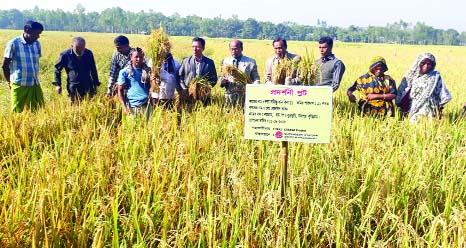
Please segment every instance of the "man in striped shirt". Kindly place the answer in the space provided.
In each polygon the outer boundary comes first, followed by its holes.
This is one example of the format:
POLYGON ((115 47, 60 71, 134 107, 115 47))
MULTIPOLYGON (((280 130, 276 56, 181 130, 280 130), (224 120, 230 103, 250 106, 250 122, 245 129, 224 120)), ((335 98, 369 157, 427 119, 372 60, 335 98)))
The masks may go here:
POLYGON ((130 61, 131 51, 133 51, 129 44, 129 40, 126 36, 120 35, 114 39, 114 43, 116 50, 113 55, 112 58, 109 75, 107 90, 107 96, 111 97, 115 95, 117 92, 115 85, 117 81, 119 74, 120 70, 126 67, 130 61))
POLYGON ((25 25, 23 34, 9 41, 5 47, 4 58, 2 69, 11 91, 12 110, 16 112, 22 112, 25 107, 35 110, 40 106, 44 106, 44 100, 42 90, 40 86, 38 77, 39 65, 39 59, 41 56, 41 47, 38 40, 41 34, 44 29, 42 24, 32 21, 28 21, 25 25))

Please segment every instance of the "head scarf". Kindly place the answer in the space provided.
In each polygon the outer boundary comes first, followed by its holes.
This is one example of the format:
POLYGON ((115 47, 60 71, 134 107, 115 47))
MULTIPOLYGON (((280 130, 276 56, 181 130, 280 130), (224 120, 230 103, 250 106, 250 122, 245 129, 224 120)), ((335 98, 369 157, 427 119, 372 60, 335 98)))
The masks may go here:
MULTIPOLYGON (((437 81, 439 77, 439 73, 434 70, 436 65, 436 63, 434 55, 430 53, 422 53, 418 55, 415 61, 411 66, 402 79, 398 89, 397 95, 395 100, 397 105, 399 105, 402 111, 406 112, 410 111, 415 112, 419 110, 420 104, 411 104, 411 97, 428 99, 431 94, 435 88, 437 81), (423 75, 420 74, 420 63, 426 58, 432 61, 433 66, 431 71, 423 75), (423 84, 423 92, 421 93, 417 89, 416 92, 411 92, 413 85, 413 83, 416 79, 419 84, 423 84), (407 103, 406 97, 409 97, 409 103, 407 103)), ((414 87, 418 89, 419 87, 414 87)), ((417 101, 418 103, 421 101, 417 101)))
POLYGON ((415 121, 418 115, 436 116, 436 113, 438 106, 442 105, 451 100, 451 96, 440 77, 440 73, 434 70, 436 65, 435 57, 429 53, 422 53, 417 58, 415 62, 405 76, 406 80, 411 88, 410 97, 412 100, 410 111, 412 115, 411 120, 415 121), (424 59, 428 59, 432 61, 433 65, 432 70, 424 74, 420 74, 420 64, 424 59), (435 93, 436 88, 438 87, 438 83, 442 84, 441 88, 445 88, 444 92, 435 93), (434 95, 439 94, 441 95, 434 95))
POLYGON ((436 65, 436 61, 434 55, 430 53, 421 53, 417 58, 408 71, 405 75, 404 77, 409 85, 411 85, 412 81, 420 76, 420 63, 426 58, 432 61, 433 65, 431 72, 434 71, 436 65))
POLYGON ((386 62, 384 58, 380 56, 377 56, 373 58, 372 57, 371 64, 369 67, 370 72, 371 71, 378 65, 382 65, 383 67, 384 72, 388 70, 388 68, 386 64, 386 62))

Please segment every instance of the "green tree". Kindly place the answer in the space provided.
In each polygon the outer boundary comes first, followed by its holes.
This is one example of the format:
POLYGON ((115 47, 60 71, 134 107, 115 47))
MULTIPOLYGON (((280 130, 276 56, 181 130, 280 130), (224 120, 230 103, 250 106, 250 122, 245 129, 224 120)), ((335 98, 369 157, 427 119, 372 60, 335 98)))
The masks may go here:
POLYGON ((261 31, 261 26, 255 19, 249 18, 244 22, 243 27, 241 33, 241 37, 244 38, 252 39, 258 37, 261 31))
POLYGON ((77 23, 76 21, 77 26, 77 30, 83 32, 87 27, 86 18, 85 9, 82 4, 78 3, 74 11, 74 15, 76 16, 77 23))
POLYGON ((9 10, 5 11, 5 16, 6 18, 5 23, 7 23, 7 24, 6 28, 13 29, 22 29, 24 24, 24 17, 22 12, 16 9, 11 9, 13 10, 9 10))
POLYGON ((460 36, 458 32, 456 30, 452 29, 448 29, 448 30, 442 32, 443 44, 446 45, 458 45, 460 40, 459 37, 460 36))
POLYGON ((121 32, 128 31, 124 28, 126 27, 127 16, 124 10, 119 7, 112 7, 114 8, 105 9, 101 14, 99 20, 99 24, 101 24, 104 32, 109 32, 113 33, 117 32, 121 32))
POLYGON ((466 44, 466 31, 464 31, 460 34, 459 39, 459 45, 465 46, 466 44))
POLYGON ((261 39, 274 39, 275 36, 276 38, 276 33, 275 26, 273 23, 269 22, 261 22, 262 30, 260 33, 258 38, 261 39))
POLYGON ((402 20, 389 24, 384 27, 376 26, 371 26, 364 28, 351 25, 348 28, 329 26, 325 20, 317 19, 317 26, 308 26, 290 22, 275 24, 268 22, 259 22, 252 18, 242 21, 235 15, 227 19, 218 16, 214 18, 204 18, 194 15, 183 17, 176 13, 170 16, 166 16, 161 13, 152 10, 136 12, 125 11, 119 7, 109 8, 101 12, 86 13, 85 8, 79 3, 76 7, 72 12, 66 12, 62 10, 43 10, 36 6, 32 9, 20 11, 16 9, 6 10, 0 10, 0 28, 9 29, 22 29, 26 20, 35 20, 43 23, 46 30, 62 30, 100 32, 138 33, 145 31, 149 32, 151 28, 163 25, 170 35, 223 37, 234 38, 266 39, 271 40, 277 37, 281 37, 291 40, 317 40, 323 36, 327 36, 348 42, 370 42, 377 43, 381 42, 419 44, 466 45, 466 34, 460 33, 453 29, 444 30, 431 27, 418 21, 414 26, 402 20))
POLYGON ((435 32, 434 28, 431 27, 425 24, 426 23, 417 22, 413 29, 412 33, 411 34, 412 40, 417 41, 418 44, 434 44, 435 36, 436 32, 435 32))

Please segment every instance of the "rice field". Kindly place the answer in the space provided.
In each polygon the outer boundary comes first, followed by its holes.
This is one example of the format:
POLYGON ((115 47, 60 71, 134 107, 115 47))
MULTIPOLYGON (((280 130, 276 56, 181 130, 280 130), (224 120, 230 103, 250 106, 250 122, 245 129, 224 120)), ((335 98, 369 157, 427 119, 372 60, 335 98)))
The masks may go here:
MULTIPOLYGON (((0 83, 0 247, 462 247, 466 246, 466 123, 461 111, 466 95, 463 85, 465 81, 466 47, 432 46, 415 46, 383 44, 334 43, 334 53, 346 63, 346 71, 340 89, 335 93, 331 144, 289 143, 288 188, 283 200, 280 195, 280 143, 243 139, 243 115, 240 109, 227 110, 221 107, 223 90, 217 85, 213 89, 213 105, 183 114, 155 109, 149 122, 121 115, 119 106, 104 96, 115 34, 52 32, 45 31, 41 37, 42 51, 40 79, 47 105, 35 113, 27 112, 17 114, 11 113, 8 87, 0 83), (425 121, 415 125, 398 118, 380 119, 361 117, 353 104, 348 101, 345 92, 358 76, 367 72, 371 57, 378 55, 385 57, 389 68, 388 72, 398 83, 418 54, 425 51, 431 52, 437 57, 437 65, 454 99, 444 108, 445 119, 425 121), (52 85, 54 64, 60 52, 70 46, 71 38, 78 35, 84 37, 96 57, 100 80, 99 97, 72 106, 65 95, 57 95, 52 85)), ((244 40, 244 55, 256 58, 263 82, 265 59, 273 54, 272 40, 244 40)), ((206 38, 205 55, 213 59, 219 73, 221 60, 229 55, 227 39, 206 38)), ((173 43, 172 52, 177 60, 191 54, 191 37, 171 37, 173 43)), ((318 57, 317 42, 288 42, 288 51, 303 55, 306 50, 318 57)), ((22 32, 0 30, 0 51, 4 50, 5 42, 22 32)), ((128 35, 132 46, 147 47, 147 36, 128 35)))

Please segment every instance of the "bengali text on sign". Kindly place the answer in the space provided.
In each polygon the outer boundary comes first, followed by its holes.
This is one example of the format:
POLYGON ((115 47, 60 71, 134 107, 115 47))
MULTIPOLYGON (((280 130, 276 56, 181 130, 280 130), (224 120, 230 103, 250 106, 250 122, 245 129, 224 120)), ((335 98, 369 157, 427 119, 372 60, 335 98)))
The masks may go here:
POLYGON ((302 142, 315 143, 330 143, 330 137, 332 110, 332 88, 321 86, 296 86, 274 85, 247 85, 245 105, 245 124, 244 133, 246 139, 302 142))

